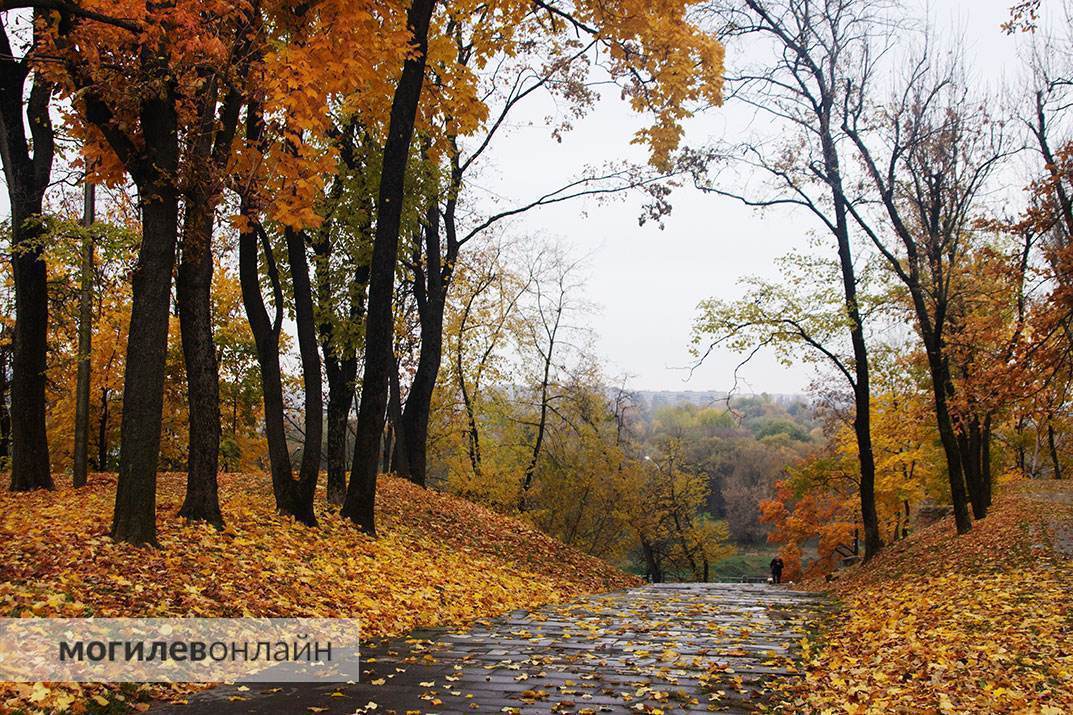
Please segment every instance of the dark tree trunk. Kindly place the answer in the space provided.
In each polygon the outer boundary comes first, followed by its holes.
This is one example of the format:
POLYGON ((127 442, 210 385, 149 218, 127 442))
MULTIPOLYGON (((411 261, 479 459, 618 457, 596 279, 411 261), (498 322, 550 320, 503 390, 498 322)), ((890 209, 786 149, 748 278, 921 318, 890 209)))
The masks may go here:
POLYGON ((982 459, 983 438, 981 424, 977 417, 957 423, 957 438, 963 472, 974 519, 983 519, 987 513, 987 504, 984 483, 982 459))
POLYGON ((98 450, 97 469, 102 472, 107 471, 108 463, 108 440, 107 431, 109 416, 109 412, 110 388, 102 388, 101 393, 101 398, 100 411, 98 423, 98 441, 97 446, 98 450))
POLYGON ((882 546, 878 516, 875 504, 875 465, 870 423, 870 376, 867 346, 864 335, 864 328, 857 297, 857 282, 849 235, 848 207, 841 176, 841 163, 832 136, 831 119, 833 98, 827 96, 820 112, 822 145, 826 175, 831 189, 835 213, 833 232, 836 240, 846 313, 849 320, 849 330, 853 356, 854 428, 860 473, 859 497, 865 540, 864 560, 868 561, 878 553, 882 546))
POLYGON ((24 117, 23 106, 24 88, 29 75, 29 65, 13 56, 6 29, 0 28, 0 146, 10 205, 12 226, 12 260, 15 301, 15 325, 12 357, 11 412, 16 416, 11 431, 12 465, 10 487, 13 492, 53 488, 47 440, 45 391, 48 311, 46 266, 43 257, 41 213, 44 193, 49 183, 54 149, 54 136, 49 114, 51 86, 35 75, 24 117), (29 125, 30 137, 26 136, 25 125, 29 125))
MULTIPOLYGON (((240 259, 240 281, 244 305, 255 343, 261 380, 265 417, 265 430, 276 510, 293 516, 296 520, 312 525, 307 516, 298 506, 289 450, 286 442, 283 393, 279 349, 279 339, 282 322, 282 309, 283 295, 277 268, 267 238, 258 226, 251 222, 251 227, 240 234, 239 243, 240 259), (275 317, 270 320, 261 290, 258 266, 259 240, 265 254, 268 274, 272 283, 275 317)), ((249 217, 250 211, 247 205, 243 213, 249 217)))
POLYGON ((1047 434, 1048 436, 1048 447, 1052 463, 1053 473, 1053 478, 1057 480, 1062 479, 1062 469, 1056 444, 1055 433, 1053 423, 1048 422, 1047 434))
POLYGON ((414 291, 420 319, 421 344, 417 370, 412 381, 401 420, 402 432, 405 436, 406 460, 399 460, 395 470, 420 486, 425 486, 427 478, 427 444, 431 404, 442 359, 443 325, 446 297, 455 252, 450 249, 445 268, 440 253, 440 219, 438 207, 434 201, 426 213, 424 261, 421 260, 419 249, 415 249, 414 264, 414 291))
MULTIPOLYGON (((261 380, 265 415, 265 430, 276 510, 293 516, 297 521, 311 526, 316 524, 311 511, 303 509, 292 473, 291 460, 286 439, 279 341, 283 317, 283 292, 277 265, 267 235, 257 220, 256 211, 248 196, 242 196, 241 212, 247 226, 239 235, 239 275, 244 307, 255 343, 261 380), (270 319, 260 287, 259 251, 264 253, 267 273, 272 287, 274 316, 270 319)), ((248 109, 246 131, 247 139, 253 143, 260 143, 263 130, 263 119, 259 105, 251 104, 248 109)))
POLYGON ((211 299, 211 285, 214 268, 211 248, 214 216, 214 202, 199 191, 188 196, 182 244, 182 253, 177 274, 177 299, 188 390, 189 425, 187 493, 178 515, 191 520, 202 520, 218 526, 224 525, 218 495, 217 473, 221 435, 218 368, 212 328, 211 299))
MULTIPOLYGON (((89 235, 82 237, 80 275, 78 337, 79 344, 76 390, 75 437, 74 441, 72 479, 74 487, 85 486, 88 476, 88 451, 93 309, 92 311, 94 247, 92 239, 89 235)), ((95 218, 95 186, 85 180, 84 187, 84 205, 83 226, 88 231, 93 225, 95 218)))
MULTIPOLYGON (((140 188, 142 212, 142 243, 133 277, 133 299, 124 380, 119 472, 111 534, 115 540, 137 544, 156 544, 156 486, 162 418, 164 376, 167 348, 171 281, 177 240, 178 198, 171 183, 174 174, 170 173, 152 184, 140 188)), ((147 132, 147 143, 159 141, 156 152, 169 161, 160 168, 173 173, 177 154, 177 137, 172 103, 155 101, 149 104, 157 106, 152 120, 144 122, 154 130, 147 132)))
POLYGON ((22 491, 54 488, 50 467, 45 416, 46 359, 48 318, 46 268, 37 239, 42 231, 33 223, 40 210, 40 205, 31 210, 13 205, 12 216, 15 252, 13 266, 16 312, 12 364, 11 413, 17 416, 12 425, 12 456, 11 491, 22 491))
MULTIPOLYGON (((321 344, 328 387, 326 460, 327 476, 327 502, 340 507, 344 502, 346 490, 346 453, 349 418, 356 390, 357 368, 357 348, 350 340, 341 346, 335 339, 335 328, 332 319, 327 318, 320 323, 321 344)), ((365 293, 368 281, 369 266, 359 266, 355 271, 351 287, 349 319, 354 327, 363 320, 365 309, 365 293)), ((322 312, 327 315, 331 309, 332 295, 328 263, 332 249, 325 236, 316 246, 321 258, 317 265, 325 267, 324 275, 318 275, 319 300, 322 312)))
MULTIPOLYGON (((234 87, 226 94, 217 119, 218 81, 215 77, 205 81, 199 96, 199 129, 191 147, 192 183, 186 194, 184 228, 181 257, 177 275, 177 299, 188 388, 189 427, 187 492, 179 515, 192 520, 203 520, 218 526, 224 525, 218 495, 219 452, 221 436, 221 419, 218 366, 213 335, 211 293, 214 268, 212 246, 215 210, 220 200, 220 175, 226 168, 237 129, 242 102, 240 91, 234 87)), ((237 42, 241 48, 248 44, 248 34, 240 29, 237 42)))
POLYGON ((142 70, 159 89, 143 100, 138 108, 141 138, 135 142, 92 86, 82 86, 86 117, 105 137, 133 177, 138 188, 142 222, 142 240, 132 280, 132 305, 124 378, 118 481, 111 534, 115 540, 135 544, 156 544, 156 483, 159 464, 163 398, 171 297, 171 283, 176 257, 179 195, 176 186, 179 162, 178 107, 175 79, 165 62, 169 50, 163 46, 142 51, 142 70))
POLYGON ((316 523, 314 512, 314 497, 320 469, 324 413, 323 409, 321 368, 312 291, 304 235, 299 231, 288 229, 285 233, 295 306, 295 316, 303 375, 304 397, 304 440, 298 481, 295 485, 295 505, 300 521, 311 525, 316 523))
MULTIPOLYGON (((140 120, 145 144, 145 160, 136 175, 142 211, 142 241, 132 281, 132 306, 125 365, 118 482, 111 534, 115 540, 137 544, 156 544, 156 485, 160 442, 172 279, 178 234, 178 195, 174 184, 177 175, 179 152, 176 106, 177 99, 169 82, 165 90, 143 103, 140 120)), ((164 77, 166 69, 157 67, 156 71, 164 77)))
POLYGON ((394 325, 393 298, 406 171, 416 115, 424 79, 430 21, 436 0, 412 0, 406 20, 416 49, 406 60, 394 95, 383 158, 378 200, 376 230, 370 267, 370 281, 364 367, 352 472, 342 513, 366 533, 375 534, 375 500, 379 445, 387 408, 389 373, 393 366, 394 325))
POLYGON ((948 469, 948 478, 951 490, 951 498, 958 534, 964 534, 971 530, 972 524, 968 506, 969 502, 956 434, 947 401, 947 386, 949 382, 946 365, 940 349, 936 344, 938 338, 930 331, 926 331, 924 337, 933 392, 936 422, 948 469))
POLYGON ((346 487, 346 448, 349 417, 354 398, 357 363, 356 356, 352 355, 340 360, 325 346, 324 351, 325 368, 328 386, 326 459, 327 465, 327 499, 329 504, 341 506, 345 497, 346 487))
POLYGON ((646 539, 642 538, 641 542, 643 554, 645 559, 649 577, 652 583, 663 583, 663 575, 660 563, 651 544, 646 539))

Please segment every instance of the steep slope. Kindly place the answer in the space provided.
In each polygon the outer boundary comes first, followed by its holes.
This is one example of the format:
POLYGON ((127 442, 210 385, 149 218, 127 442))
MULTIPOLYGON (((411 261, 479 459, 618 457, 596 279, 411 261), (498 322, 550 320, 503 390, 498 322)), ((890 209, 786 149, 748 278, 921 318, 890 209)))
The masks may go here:
POLYGON ((830 586, 845 608, 830 619, 820 642, 811 645, 806 678, 789 696, 785 712, 933 712, 1042 713, 1049 715, 1073 712, 1073 497, 1073 483, 1022 481, 1006 485, 987 518, 976 523, 969 535, 956 537, 952 519, 944 520, 885 550, 873 563, 849 571, 830 586))

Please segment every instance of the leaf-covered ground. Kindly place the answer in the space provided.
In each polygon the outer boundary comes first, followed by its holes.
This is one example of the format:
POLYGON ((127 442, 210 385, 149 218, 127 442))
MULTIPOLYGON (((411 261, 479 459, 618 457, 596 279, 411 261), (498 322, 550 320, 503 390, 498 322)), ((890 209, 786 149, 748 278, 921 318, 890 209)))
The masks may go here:
MULTIPOLYGON (((457 498, 424 490, 398 479, 384 478, 377 496, 379 539, 369 539, 334 514, 322 513, 319 528, 309 529, 273 512, 270 486, 264 476, 228 475, 221 478, 220 494, 227 525, 221 532, 207 525, 189 525, 175 515, 181 505, 185 475, 167 474, 160 477, 158 508, 160 550, 115 545, 107 535, 115 484, 114 476, 95 475, 87 489, 0 495, 0 616, 155 616, 304 616, 361 618, 364 638, 400 634, 417 627, 453 626, 509 611, 633 585, 636 579, 568 547, 529 526, 457 498)), ((44 711, 113 709, 146 696, 144 691, 0 683, 4 709, 23 707, 44 711)))
POLYGON ((952 519, 944 520, 887 549, 874 563, 849 571, 832 585, 845 608, 830 619, 821 641, 811 644, 806 677, 801 686, 788 693, 784 712, 879 713, 1040 713, 1052 715, 1073 711, 1073 483, 1021 482, 1009 485, 993 506, 992 513, 967 535, 956 538, 952 519))

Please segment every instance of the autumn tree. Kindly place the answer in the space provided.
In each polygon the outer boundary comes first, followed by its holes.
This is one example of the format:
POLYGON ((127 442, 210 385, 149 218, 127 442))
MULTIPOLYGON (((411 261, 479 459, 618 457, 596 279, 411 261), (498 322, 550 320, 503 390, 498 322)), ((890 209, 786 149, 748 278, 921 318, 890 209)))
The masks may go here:
POLYGON ((563 352, 571 334, 580 330, 574 320, 584 307, 580 294, 582 263, 559 251, 552 251, 535 256, 536 265, 531 269, 534 279, 531 284, 528 307, 529 315, 525 320, 526 332, 525 348, 535 353, 534 369, 531 377, 533 395, 532 406, 534 413, 528 424, 527 434, 530 454, 523 472, 519 502, 519 509, 523 511, 527 508, 527 497, 536 475, 547 430, 549 414, 555 409, 557 377, 564 363, 563 352))
POLYGON ((86 227, 80 218, 53 215, 46 228, 43 258, 48 263, 52 281, 50 292, 46 400, 49 407, 47 423, 52 472, 65 472, 72 468, 77 450, 76 440, 78 403, 81 398, 70 386, 77 382, 76 374, 88 360, 90 378, 86 419, 86 453, 94 452, 97 471, 105 470, 109 464, 113 433, 118 424, 113 418, 112 408, 117 386, 121 386, 130 308, 129 274, 134 266, 130 256, 136 252, 138 237, 137 230, 104 219, 86 227), (88 291, 82 284, 85 277, 84 247, 88 244, 94 247, 94 259, 89 268, 88 291), (84 326, 95 338, 88 353, 83 352, 82 335, 84 326), (88 326, 83 322, 88 314, 88 326))
POLYGON ((764 59, 728 75, 728 96, 771 118, 786 139, 769 143, 759 140, 736 146, 725 146, 692 155, 697 186, 704 192, 733 198, 755 208, 791 207, 811 216, 832 240, 831 250, 838 260, 843 322, 851 348, 851 358, 844 362, 853 391, 861 482, 860 496, 867 558, 873 556, 881 545, 874 505, 874 459, 870 428, 870 383, 864 319, 859 302, 850 206, 858 200, 849 171, 849 146, 840 125, 847 85, 869 85, 873 56, 885 33, 884 6, 852 0, 817 3, 776 0, 747 0, 743 3, 709 3, 709 7, 727 41, 756 38, 766 42, 764 59), (754 172, 769 182, 767 188, 754 193, 743 192, 737 179, 732 182, 708 171, 713 161, 738 170, 754 172))
POLYGON ((342 506, 346 490, 347 434, 356 388, 359 350, 363 344, 366 293, 368 281, 378 147, 361 122, 352 119, 334 133, 336 142, 340 144, 338 170, 326 192, 326 216, 314 240, 318 335, 320 340, 328 392, 327 405, 325 460, 327 473, 327 497, 330 504, 342 506))
POLYGON ((875 197, 885 212, 881 229, 862 207, 850 207, 858 227, 866 234, 910 295, 917 327, 927 355, 939 433, 946 455, 952 500, 959 534, 970 530, 969 502, 977 518, 987 515, 990 475, 981 473, 978 448, 973 459, 963 459, 958 441, 960 431, 983 429, 953 414, 951 404, 955 389, 947 336, 957 318, 958 293, 967 258, 973 249, 974 220, 978 219, 984 192, 1010 149, 1001 123, 989 116, 986 100, 973 95, 955 62, 944 64, 926 49, 911 63, 897 95, 886 110, 877 112, 874 98, 860 84, 851 86, 841 126, 856 148, 875 197))
MULTIPOLYGON (((126 362, 119 481, 112 532, 115 539, 135 543, 155 543, 155 487, 158 464, 171 279, 178 245, 184 170, 191 167, 195 176, 188 185, 192 198, 213 202, 213 179, 197 172, 227 160, 230 146, 226 129, 237 103, 217 101, 234 44, 246 37, 250 8, 223 3, 205 2, 176 5, 113 4, 108 9, 118 21, 89 20, 90 8, 73 3, 59 7, 55 52, 63 59, 56 80, 74 102, 93 165, 94 179, 115 180, 123 171, 130 174, 138 188, 142 217, 142 241, 135 275, 128 352, 140 358, 126 362), (220 137, 215 134, 218 107, 226 114, 220 137)), ((191 433, 206 446, 195 445, 190 497, 184 510, 190 516, 220 521, 215 499, 215 455, 218 438, 218 408, 213 415, 214 376, 211 361, 211 335, 206 343, 207 323, 194 320, 184 336, 191 340, 194 380, 191 391, 197 425, 191 433)), ((211 252, 204 235, 211 237, 211 210, 206 217, 190 216, 189 261, 184 271, 183 304, 188 318, 196 305, 202 318, 208 317, 208 281, 205 272, 206 256, 211 277, 211 252)), ((188 207, 192 215, 201 205, 188 207)))
POLYGON ((461 272, 460 284, 456 290, 457 306, 454 319, 448 326, 449 344, 453 343, 452 378, 448 382, 448 391, 456 388, 465 419, 465 450, 473 477, 480 478, 483 471, 481 425, 479 415, 482 410, 487 382, 503 378, 506 361, 502 347, 520 334, 522 322, 519 305, 532 286, 534 276, 527 270, 515 270, 506 259, 502 246, 496 244, 469 261, 461 272))
MULTIPOLYGON (((839 288, 840 265, 813 254, 790 254, 779 259, 780 277, 774 281, 746 277, 742 282, 746 294, 732 303, 713 300, 703 301, 693 331, 694 354, 700 362, 714 349, 725 346, 745 356, 738 370, 764 349, 773 350, 781 362, 788 364, 795 362, 811 363, 837 376, 838 383, 851 391, 854 406, 849 422, 856 436, 859 426, 856 410, 859 406, 859 371, 855 369, 853 340, 846 340, 852 326, 844 310, 844 294, 839 288)), ((859 316, 869 316, 873 323, 883 304, 883 296, 867 272, 855 268, 855 306, 859 316)), ((873 449, 871 486, 865 473, 861 473, 860 486, 862 498, 874 505, 875 454, 873 449)), ((861 513, 866 533, 873 529, 878 539, 878 515, 863 518, 867 513, 862 502, 861 513)), ((870 558, 874 553, 868 551, 866 538, 866 556, 870 558)), ((861 331, 862 340, 871 334, 861 331)))
POLYGON ((637 538, 648 578, 656 584, 674 577, 703 582, 708 581, 712 564, 734 552, 726 543, 728 532, 726 524, 714 522, 704 516, 701 510, 707 499, 707 484, 701 475, 684 471, 675 464, 679 445, 673 440, 664 445, 664 451, 656 456, 644 455, 634 468, 639 470, 640 481, 634 493, 631 526, 637 538))
POLYGON ((435 8, 435 0, 413 0, 407 12, 406 24, 416 49, 405 61, 394 93, 382 159, 375 230, 370 265, 362 388, 358 412, 358 430, 350 480, 341 513, 369 534, 375 534, 375 496, 379 449, 378 444, 385 418, 389 373, 394 368, 393 351, 394 319, 392 308, 406 172, 418 105, 424 80, 430 22, 435 8))
MULTIPOLYGON (((654 114, 654 127, 641 132, 638 138, 651 146, 653 163, 666 168, 668 155, 681 135, 680 121, 689 114, 689 104, 702 98, 715 102, 719 98, 722 51, 718 44, 703 36, 685 16, 689 3, 677 3, 671 8, 589 6, 581 3, 569 7, 541 2, 539 8, 551 28, 564 21, 576 29, 599 35, 608 44, 615 76, 622 77, 635 108, 654 114)), ((406 153, 412 136, 412 115, 417 112, 425 67, 428 27, 433 8, 412 4, 409 25, 417 31, 418 56, 407 61, 396 93, 383 161, 377 224, 371 268, 364 373, 353 471, 343 512, 367 530, 373 531, 372 507, 375 490, 376 435, 381 432, 387 399, 392 338, 390 319, 391 284, 398 255, 398 231, 406 153), (393 146, 396 119, 399 123, 398 147, 393 146)), ((495 55, 501 47, 510 53, 518 20, 529 10, 527 5, 497 8, 484 22, 498 34, 482 38, 493 44, 474 46, 474 63, 495 55)), ((418 408, 423 422, 427 420, 424 400, 418 408)), ((445 27, 450 27, 451 17, 449 13, 445 27)))
POLYGON ((223 521, 217 491, 221 426, 217 348, 214 342, 211 292, 214 268, 213 237, 216 225, 216 210, 222 201, 224 184, 240 122, 240 112, 246 96, 256 4, 248 12, 233 19, 234 24, 220 40, 228 45, 216 68, 202 69, 202 85, 195 96, 195 108, 188 138, 188 151, 181 180, 184 212, 176 279, 176 294, 188 391, 189 431, 188 481, 186 495, 179 514, 189 519, 207 521, 221 527, 223 521))
POLYGON ((416 483, 425 484, 429 412, 443 354, 444 309, 462 248, 493 231, 506 220, 549 205, 640 190, 648 193, 653 202, 647 210, 657 220, 667 208, 663 172, 619 163, 593 167, 536 197, 488 210, 476 202, 470 183, 494 147, 508 135, 511 118, 537 98, 546 96, 568 105, 567 119, 550 127, 550 135, 558 139, 592 107, 598 95, 591 85, 599 82, 590 75, 609 45, 591 28, 547 11, 547 7, 518 5, 516 20, 494 37, 489 37, 486 22, 490 9, 482 6, 473 13, 452 14, 440 39, 447 42, 454 55, 453 60, 434 63, 429 70, 432 92, 452 91, 452 84, 474 82, 483 102, 470 109, 447 105, 433 121, 432 137, 442 137, 443 152, 440 187, 432 193, 420 227, 404 259, 420 318, 420 352, 400 424, 409 454, 396 461, 416 483), (490 50, 494 50, 492 71, 475 72, 485 61, 490 50))
POLYGON ((41 237, 45 229, 43 210, 44 194, 50 183, 55 145, 54 133, 50 111, 55 85, 35 64, 36 57, 47 43, 44 10, 34 10, 31 17, 20 17, 4 3, 0 36, 0 139, 5 179, 11 211, 11 239, 15 305, 14 339, 11 354, 11 411, 19 417, 12 422, 11 441, 12 458, 10 487, 13 492, 53 487, 46 428, 45 381, 48 315, 47 280, 41 237))

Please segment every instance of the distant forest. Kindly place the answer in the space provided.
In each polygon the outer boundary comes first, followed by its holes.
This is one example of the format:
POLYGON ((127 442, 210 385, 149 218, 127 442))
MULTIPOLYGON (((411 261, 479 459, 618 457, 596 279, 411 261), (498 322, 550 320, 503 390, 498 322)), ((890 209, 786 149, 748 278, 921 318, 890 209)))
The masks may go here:
POLYGON ((705 475, 709 490, 707 507, 710 518, 727 521, 731 540, 741 546, 758 546, 765 543, 769 526, 760 521, 759 502, 773 496, 775 482, 784 477, 786 467, 800 460, 825 442, 820 423, 807 397, 799 395, 767 395, 727 397, 726 393, 690 391, 641 391, 633 394, 635 410, 627 411, 631 425, 651 459, 676 470, 705 475))

